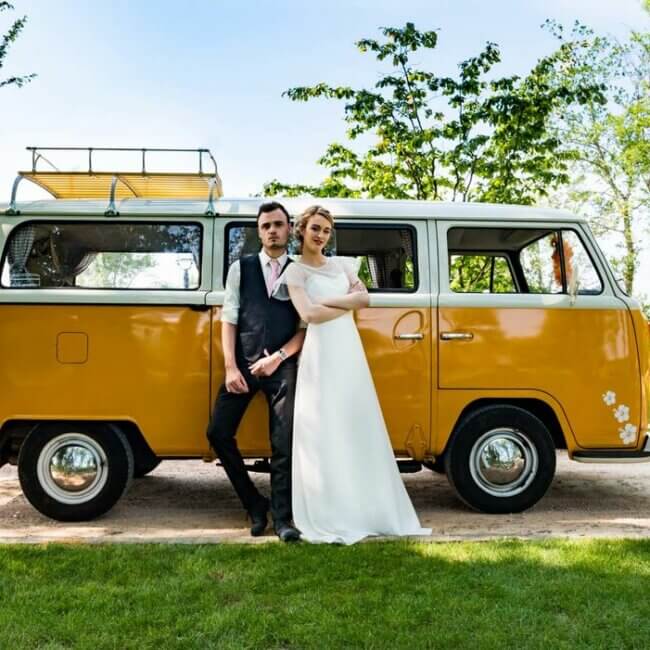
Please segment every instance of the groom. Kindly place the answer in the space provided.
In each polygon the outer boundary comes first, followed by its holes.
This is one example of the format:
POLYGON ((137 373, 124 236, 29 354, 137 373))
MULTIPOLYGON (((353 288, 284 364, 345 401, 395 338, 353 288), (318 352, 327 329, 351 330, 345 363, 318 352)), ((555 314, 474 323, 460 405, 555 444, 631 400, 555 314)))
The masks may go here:
POLYGON ((231 265, 228 271, 222 317, 222 344, 225 363, 225 382, 218 392, 207 436, 251 520, 251 535, 262 536, 268 524, 267 517, 270 508, 276 534, 284 542, 298 541, 301 533, 291 524, 291 459, 294 399, 297 373, 296 356, 303 344, 305 332, 300 326, 299 316, 290 301, 277 300, 271 296, 272 286, 290 261, 287 254, 287 244, 290 232, 289 216, 285 208, 277 202, 267 202, 258 209, 257 226, 262 249, 259 254, 245 256, 231 265), (271 450, 271 502, 259 493, 249 476, 236 442, 236 433, 247 407, 259 389, 264 393, 269 406, 271 450))

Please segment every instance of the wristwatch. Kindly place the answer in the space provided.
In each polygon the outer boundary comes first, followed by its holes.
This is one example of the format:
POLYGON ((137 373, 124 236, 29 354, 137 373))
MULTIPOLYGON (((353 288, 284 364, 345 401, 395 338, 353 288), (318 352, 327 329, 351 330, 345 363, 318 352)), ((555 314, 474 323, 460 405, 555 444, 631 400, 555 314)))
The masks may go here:
POLYGON ((287 360, 288 358, 288 356, 284 348, 280 348, 277 352, 283 362, 287 360))

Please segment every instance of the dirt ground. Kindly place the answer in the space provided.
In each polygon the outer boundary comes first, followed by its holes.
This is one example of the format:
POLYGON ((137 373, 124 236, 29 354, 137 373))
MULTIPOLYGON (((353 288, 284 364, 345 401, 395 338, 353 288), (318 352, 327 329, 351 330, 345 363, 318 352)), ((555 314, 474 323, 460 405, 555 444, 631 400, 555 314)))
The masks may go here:
MULTIPOLYGON (((165 461, 147 477, 134 481, 128 493, 109 513, 91 522, 68 524, 53 521, 39 514, 22 496, 15 467, 6 466, 0 469, 0 543, 81 542, 91 543, 108 542, 216 543, 225 542, 260 542, 276 540, 272 533, 262 538, 250 538, 243 512, 222 469, 199 461, 165 461)), ((650 537, 650 464, 590 465, 568 461, 565 455, 560 455, 555 481, 546 496, 528 512, 515 515, 483 515, 470 510, 457 500, 445 477, 426 471, 402 475, 423 525, 433 529, 432 541, 480 540, 504 537, 531 538, 567 537, 650 537)), ((268 475, 253 474, 255 482, 268 494, 268 475)))

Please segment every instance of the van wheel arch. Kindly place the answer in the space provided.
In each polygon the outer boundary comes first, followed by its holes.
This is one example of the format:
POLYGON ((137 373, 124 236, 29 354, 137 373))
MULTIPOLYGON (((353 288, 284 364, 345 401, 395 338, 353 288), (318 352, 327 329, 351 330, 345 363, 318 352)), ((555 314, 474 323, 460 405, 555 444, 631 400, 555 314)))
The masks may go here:
POLYGON ((541 399, 529 398, 482 398, 467 404, 456 420, 442 452, 435 457, 435 463, 423 463, 424 466, 438 474, 446 474, 445 463, 445 457, 454 433, 465 419, 469 417, 474 413, 486 406, 514 406, 524 409, 541 420, 550 432, 556 449, 568 449, 564 431, 553 407, 541 399))
POLYGON ((126 438, 133 454, 134 467, 133 478, 140 478, 152 471, 159 465, 162 459, 156 455, 146 441, 140 429, 136 423, 129 421, 64 420, 12 420, 5 423, 0 433, 0 466, 6 463, 16 465, 23 441, 34 428, 52 425, 81 426, 93 426, 104 425, 126 438))
POLYGON ((552 406, 541 399, 529 398, 482 398, 467 404, 457 419, 447 441, 445 448, 436 458, 444 458, 454 433, 465 420, 479 410, 487 406, 515 406, 527 411, 542 421, 551 434, 556 449, 567 449, 566 436, 556 413, 552 406))
POLYGON ((135 423, 127 421, 111 423, 115 426, 125 435, 133 452, 134 460, 134 478, 142 478, 155 469, 163 460, 156 455, 148 444, 139 428, 135 423))

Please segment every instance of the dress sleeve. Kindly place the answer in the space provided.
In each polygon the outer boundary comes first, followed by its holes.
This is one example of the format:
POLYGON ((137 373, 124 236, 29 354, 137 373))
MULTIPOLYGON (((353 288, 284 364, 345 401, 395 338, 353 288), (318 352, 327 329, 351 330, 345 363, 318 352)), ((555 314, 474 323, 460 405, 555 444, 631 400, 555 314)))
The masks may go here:
POLYGON ((336 258, 347 277, 351 288, 352 287, 358 284, 364 286, 358 275, 362 259, 354 257, 345 257, 341 256, 336 258))
POLYGON ((295 263, 290 263, 277 280, 272 291, 272 296, 277 299, 286 301, 290 300, 289 292, 288 288, 291 286, 304 288, 307 274, 305 270, 295 263))

